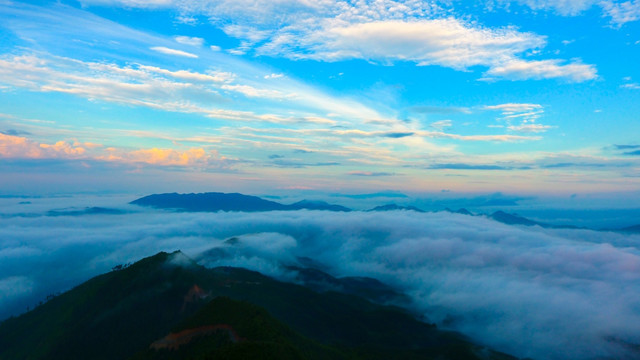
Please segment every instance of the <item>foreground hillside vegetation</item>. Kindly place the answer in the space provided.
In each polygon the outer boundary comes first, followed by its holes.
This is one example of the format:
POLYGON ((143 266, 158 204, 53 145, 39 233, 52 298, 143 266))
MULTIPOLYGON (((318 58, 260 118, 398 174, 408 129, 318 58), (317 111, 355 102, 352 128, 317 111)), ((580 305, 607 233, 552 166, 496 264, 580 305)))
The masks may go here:
MULTIPOLYGON (((515 359, 510 356, 478 346, 456 333, 439 330, 433 325, 422 322, 400 308, 376 304, 358 295, 329 291, 315 291, 308 287, 278 281, 254 272, 239 268, 223 267, 208 269, 197 264, 180 252, 169 254, 164 252, 96 277, 24 314, 0 323, 0 359, 263 359, 515 359)), ((358 289, 367 297, 376 299, 378 289, 388 296, 388 290, 375 283, 375 287, 358 289)), ((323 274, 328 280, 338 282, 327 274, 323 274)))

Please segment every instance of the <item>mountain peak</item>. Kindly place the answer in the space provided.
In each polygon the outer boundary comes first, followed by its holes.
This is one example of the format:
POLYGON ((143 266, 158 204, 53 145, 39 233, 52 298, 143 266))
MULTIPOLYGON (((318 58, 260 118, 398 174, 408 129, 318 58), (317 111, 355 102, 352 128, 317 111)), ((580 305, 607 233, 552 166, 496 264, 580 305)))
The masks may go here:
POLYGON ((510 225, 523 225, 527 226, 542 225, 539 223, 531 220, 520 216, 516 214, 509 214, 503 211, 497 211, 490 215, 489 214, 489 218, 502 223, 510 225))
POLYGON ((426 211, 413 206, 404 206, 398 205, 394 203, 390 203, 385 205, 377 206, 367 211, 413 211, 423 213, 426 211))
POLYGON ((173 193, 155 194, 146 196, 130 202, 136 205, 165 209, 172 209, 180 211, 200 211, 205 212, 228 211, 250 212, 271 211, 298 210, 303 209, 347 212, 352 210, 343 206, 330 204, 320 201, 303 200, 293 204, 289 205, 282 204, 277 202, 263 199, 259 197, 237 193, 207 192, 209 193, 197 193, 183 194, 173 193))

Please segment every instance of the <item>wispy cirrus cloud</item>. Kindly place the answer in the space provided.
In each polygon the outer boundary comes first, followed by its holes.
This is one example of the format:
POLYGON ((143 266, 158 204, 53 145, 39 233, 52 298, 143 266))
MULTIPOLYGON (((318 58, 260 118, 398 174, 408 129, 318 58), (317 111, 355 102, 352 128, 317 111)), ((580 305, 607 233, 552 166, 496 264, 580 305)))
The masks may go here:
MULTIPOLYGON (((553 126, 536 123, 536 121, 540 119, 544 113, 544 108, 541 104, 521 103, 508 103, 504 104, 486 106, 482 107, 483 110, 496 111, 500 111, 502 116, 496 120, 506 123, 506 128, 510 131, 525 133, 543 133, 555 127, 553 126)), ((495 127, 497 125, 488 125, 491 127, 495 127)))
POLYGON ((590 8, 599 2, 598 0, 495 0, 488 3, 492 6, 503 7, 507 8, 512 4, 517 4, 526 6, 534 10, 539 10, 554 11, 563 16, 575 16, 590 8))
POLYGON ((541 133, 545 132, 550 129, 554 127, 549 125, 533 124, 522 124, 520 125, 512 125, 507 127, 509 130, 518 132, 529 133, 541 133))
POLYGON ((600 3, 605 14, 610 17, 613 23, 619 26, 629 22, 634 22, 640 20, 640 0, 624 1, 615 1, 607 0, 600 3))
POLYGON ((203 45, 204 43, 204 39, 200 37, 179 36, 174 36, 175 41, 181 44, 199 47, 203 45))
POLYGON ((460 70, 464 70, 474 66, 484 66, 490 68, 484 75, 494 79, 527 80, 559 78, 574 82, 581 82, 597 78, 595 66, 582 64, 577 62, 567 63, 559 59, 530 61, 520 58, 521 54, 528 50, 544 47, 546 42, 544 37, 531 33, 520 32, 512 28, 490 29, 468 24, 458 19, 450 18, 423 20, 389 19, 364 22, 349 22, 333 20, 327 20, 319 24, 313 33, 307 33, 303 30, 275 36, 271 42, 267 41, 256 49, 257 54, 288 57, 294 59, 311 59, 331 62, 352 59, 359 59, 388 64, 400 61, 414 62, 419 66, 436 65, 460 70))
POLYGON ((455 107, 431 106, 415 106, 408 109, 409 111, 417 113, 430 114, 452 114, 459 113, 470 114, 471 110, 467 108, 455 107))
POLYGON ((517 59, 512 59, 502 63, 497 63, 486 72, 484 80, 492 80, 497 78, 513 80, 544 79, 562 79, 575 82, 582 82, 597 78, 597 71, 594 65, 583 64, 579 62, 565 63, 565 61, 555 59, 549 60, 528 61, 517 59))
POLYGON ((621 88, 635 90, 639 90, 640 88, 640 84, 636 83, 628 83, 620 85, 621 88))
POLYGON ((452 126, 452 121, 450 120, 443 120, 435 122, 434 122, 430 124, 430 126, 441 131, 442 131, 447 128, 452 126))
MULTIPOLYGON (((295 1, 225 1, 199 1, 187 3, 177 2, 160 5, 176 8, 180 13, 207 16, 229 36, 240 39, 240 45, 230 51, 235 54, 243 54, 252 51, 259 55, 266 55, 297 60, 308 59, 330 62, 354 59, 363 59, 374 63, 391 64, 397 62, 412 62, 419 66, 433 65, 468 71, 469 67, 482 66, 489 69, 484 75, 496 79, 524 80, 560 78, 575 83, 596 78, 595 66, 555 59, 529 60, 522 57, 525 52, 546 47, 546 37, 537 34, 520 31, 513 27, 490 28, 452 16, 449 5, 442 2, 426 2, 391 0, 371 2, 352 2, 341 0, 326 0, 319 2, 295 1)), ((114 5, 133 6, 128 0, 114 5)))
MULTIPOLYGON (((339 120, 355 123, 381 119, 392 124, 394 119, 354 99, 335 96, 293 78, 274 76, 265 78, 265 74, 280 74, 271 68, 260 66, 227 54, 197 47, 189 48, 188 53, 199 57, 174 56, 172 52, 166 55, 175 66, 171 69, 150 60, 148 56, 158 47, 173 49, 176 37, 164 37, 133 29, 81 10, 62 5, 45 8, 22 4, 14 7, 2 7, 0 12, 7 20, 5 25, 18 36, 46 48, 53 43, 59 44, 69 56, 60 55, 59 47, 52 47, 50 56, 45 51, 29 52, 22 48, 22 55, 35 57, 28 67, 12 54, 4 55, 1 73, 5 70, 11 86, 27 88, 36 91, 44 88, 33 84, 59 81, 47 87, 45 91, 61 91, 91 98, 190 113, 199 113, 216 118, 232 120, 251 119, 255 121, 301 123, 308 119, 326 118, 326 114, 331 113, 339 120), (101 87, 100 91, 87 91, 86 86, 77 86, 70 90, 65 82, 73 81, 80 82, 86 79, 94 79, 92 87, 101 87), (170 92, 172 87, 182 87, 181 94, 175 93, 169 98, 155 98, 156 94, 170 92), (95 47, 76 47, 81 43, 90 43, 94 41, 107 49, 102 51, 95 47), (23 66, 29 80, 21 82, 16 71, 21 71, 23 66), (36 74, 28 74, 34 66, 47 70, 36 74), (279 109, 274 113, 259 114, 260 109, 279 109), (77 41, 69 42, 65 41, 69 33, 73 33, 77 41), (275 101, 290 100, 286 103, 268 104, 267 98, 275 101), (109 91, 104 88, 114 86, 115 81, 119 91, 109 91), (212 87, 202 84, 209 81, 221 83, 212 87), (112 61, 104 58, 105 52, 114 55, 112 61), (225 104, 225 108, 216 109, 211 106, 225 104), (131 94, 135 90, 145 90, 140 94, 131 94), (74 58, 81 53, 85 59, 74 58), (25 26, 26 22, 40 26, 25 26), (220 89, 222 84, 232 87, 220 89)), ((200 42, 198 37, 177 38, 191 43, 200 42)), ((136 2, 126 2, 126 6, 136 6, 136 2)))
POLYGON ((178 2, 174 0, 82 0, 81 3, 85 5, 112 5, 116 4, 120 6, 135 8, 154 8, 165 7, 170 6, 178 2))
POLYGON ((435 164, 429 165, 429 169, 437 169, 460 170, 509 170, 513 168, 507 166, 507 167, 499 165, 474 164, 460 163, 450 163, 448 164, 435 164))
POLYGON ((381 172, 361 171, 351 171, 347 173, 347 174, 351 176, 374 177, 383 177, 396 175, 393 173, 385 172, 381 172))
POLYGON ((87 98, 164 110, 173 112, 198 113, 208 117, 228 120, 279 123, 334 123, 334 121, 310 116, 284 116, 276 114, 257 114, 253 112, 212 106, 211 104, 225 105, 225 99, 215 88, 244 96, 258 98, 294 98, 294 94, 284 94, 278 90, 258 88, 248 85, 234 83, 235 75, 228 72, 215 72, 201 73, 183 70, 173 71, 153 66, 138 65, 130 66, 120 66, 113 64, 86 62, 67 58, 26 55, 17 56, 9 55, 0 58, 0 82, 34 91, 67 93, 87 98))
POLYGON ((161 46, 150 47, 151 50, 167 55, 171 55, 184 57, 193 58, 198 58, 198 55, 184 51, 165 47, 161 46))
POLYGON ((577 16, 594 7, 599 7, 603 17, 608 17, 613 25, 619 27, 629 22, 633 22, 640 19, 640 1, 636 0, 533 0, 492 0, 487 2, 490 9, 497 7, 508 9, 511 4, 516 4, 526 6, 537 11, 552 11, 561 16, 577 16))

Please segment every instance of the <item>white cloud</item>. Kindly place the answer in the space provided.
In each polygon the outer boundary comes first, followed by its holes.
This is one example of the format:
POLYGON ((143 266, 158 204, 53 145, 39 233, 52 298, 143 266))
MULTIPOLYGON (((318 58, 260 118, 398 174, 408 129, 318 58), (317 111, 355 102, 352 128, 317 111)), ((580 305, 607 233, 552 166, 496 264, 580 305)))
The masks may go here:
POLYGON ((59 141, 53 144, 39 143, 22 136, 17 136, 7 135, 0 133, 0 158, 36 159, 47 158, 83 158, 87 150, 87 146, 77 143, 72 143, 65 141, 59 141))
POLYGON ((221 89, 234 91, 242 94, 249 97, 270 98, 277 99, 290 98, 295 97, 295 94, 284 94, 279 91, 275 90, 265 89, 259 89, 252 86, 246 85, 222 85, 221 89))
POLYGON ((497 0, 496 3, 502 6, 507 6, 511 3, 518 3, 529 7, 534 10, 552 10, 557 12, 558 14, 566 16, 575 16, 590 8, 599 1, 597 0, 514 0, 497 0))
POLYGON ((131 149, 108 147, 99 144, 62 141, 58 141, 52 144, 41 143, 25 137, 7 135, 0 133, 0 158, 9 159, 54 159, 77 160, 94 160, 134 164, 145 164, 161 166, 168 166, 216 168, 227 167, 227 158, 221 156, 215 151, 207 151, 202 148, 191 148, 187 150, 181 150, 157 148, 141 149, 131 149))
POLYGON ((638 21, 640 18, 640 0, 617 2, 607 0, 600 3, 606 15, 610 17, 612 22, 617 25, 620 26, 626 23, 631 22, 638 21))
POLYGON ((222 50, 220 46, 215 45, 211 45, 210 48, 213 51, 218 52, 222 50))
POLYGON ((173 78, 181 80, 203 82, 226 83, 231 82, 236 76, 235 74, 228 72, 210 72, 206 74, 184 70, 172 71, 165 69, 152 66, 139 65, 138 69, 145 71, 166 75, 173 78))
MULTIPOLYGON (((338 61, 352 59, 362 59, 377 63, 390 64, 401 61, 413 62, 419 65, 436 65, 462 70, 478 65, 489 68, 488 74, 494 78, 519 80, 534 79, 561 78, 571 81, 583 81, 595 78, 595 66, 576 63, 563 64, 562 60, 525 61, 520 58, 525 54, 537 51, 546 45, 546 37, 528 32, 522 32, 513 27, 491 28, 450 16, 442 4, 435 2, 388 0, 354 2, 341 0, 303 1, 286 0, 272 1, 236 1, 209 1, 179 2, 171 4, 184 14, 206 15, 229 36, 240 39, 240 45, 228 52, 235 55, 243 55, 253 51, 258 54, 298 59, 312 59, 322 61, 338 61)), ((587 1, 564 1, 555 6, 553 1, 527 1, 527 5, 537 8, 553 7, 570 14, 590 6, 587 1)))
POLYGON ((638 89, 640 89, 640 84, 636 83, 628 83, 620 86, 621 88, 637 90, 638 89))
POLYGON ((545 132, 549 129, 554 127, 548 125, 534 124, 523 124, 519 125, 515 125, 509 126, 507 128, 512 131, 527 133, 540 133, 545 132))
POLYGON ((542 138, 538 136, 530 136, 508 135, 464 135, 452 134, 441 132, 419 131, 415 134, 421 136, 428 138, 438 138, 458 140, 465 141, 477 141, 500 142, 510 142, 533 141, 541 140, 542 138))
POLYGON ((267 79, 276 79, 284 77, 284 74, 278 73, 271 73, 273 74, 265 75, 264 78, 267 79))
MULTIPOLYGON (((324 265, 333 276, 370 276, 381 280, 406 293, 414 302, 414 308, 439 325, 446 319, 448 326, 482 343, 517 356, 540 359, 635 358, 627 344, 640 344, 640 311, 637 306, 640 292, 640 254, 638 236, 579 230, 547 230, 536 227, 511 227, 480 217, 443 213, 417 213, 409 211, 336 213, 307 211, 252 213, 198 213, 152 212, 126 207, 130 214, 105 216, 7 217, 0 219, 0 274, 0 288, 20 287, 21 293, 1 292, 6 295, 0 307, 6 317, 10 311, 23 311, 25 303, 36 303, 49 293, 67 289, 118 264, 134 261, 161 251, 181 250, 208 266, 244 266, 284 280, 291 275, 280 264, 295 264, 298 257, 309 257, 324 265), (225 244, 224 240, 234 235, 240 239, 236 245, 225 244), (16 251, 17 244, 29 244, 31 251, 16 251), (212 256, 205 251, 216 247, 218 256, 212 256)), ((56 208, 66 207, 65 203, 57 202, 56 208)))
POLYGON ((99 160, 127 163, 147 164, 161 166, 198 167, 208 168, 217 167, 225 167, 225 157, 220 157, 216 151, 210 151, 208 152, 201 148, 192 148, 184 151, 172 149, 149 148, 151 149, 141 149, 130 151, 126 151, 115 149, 109 149, 106 155, 95 157, 99 160))
POLYGON ((80 0, 80 4, 81 3, 86 6, 92 5, 105 6, 112 6, 114 5, 132 8, 154 8, 167 7, 178 2, 174 0, 80 0))
POLYGON ((439 130, 442 131, 446 128, 451 127, 452 125, 452 121, 450 120, 442 120, 440 121, 434 122, 430 124, 430 126, 439 130))
POLYGON ((496 65, 488 70, 485 74, 486 79, 499 78, 515 80, 540 79, 552 79, 557 78, 577 82, 581 82, 597 78, 597 71, 595 66, 576 62, 564 64, 564 61, 555 59, 551 60, 527 61, 515 59, 496 65))
MULTIPOLYGON (((506 128, 511 131, 526 133, 540 133, 545 132, 549 129, 553 128, 553 126, 538 124, 535 122, 541 118, 544 112, 543 106, 539 104, 523 103, 507 103, 497 105, 485 106, 481 109, 501 112, 502 117, 496 119, 499 121, 506 123, 506 128), (514 125, 513 121, 518 121, 518 123, 514 125)), ((490 125, 490 127, 497 127, 494 125, 490 125)))
POLYGON ((544 38, 528 33, 522 33, 509 29, 494 30, 473 28, 453 18, 446 19, 410 21, 391 20, 352 24, 343 24, 336 22, 327 22, 324 27, 313 32, 280 44, 273 42, 259 49, 260 52, 272 54, 280 53, 286 56, 296 58, 308 58, 332 61, 355 58, 361 58, 373 61, 413 61, 421 65, 440 65, 461 69, 476 65, 490 65, 498 58, 514 55, 530 48, 543 46, 544 38), (286 53, 287 48, 291 46, 311 50, 306 53, 286 53))
POLYGON ((201 47, 204 43, 204 39, 202 38, 197 37, 179 36, 175 36, 174 39, 179 43, 192 46, 201 47))
POLYGON ((198 55, 191 53, 175 49, 173 49, 161 46, 150 47, 151 50, 168 55, 185 57, 194 58, 198 58, 198 55))
POLYGON ((46 60, 33 56, 10 56, 0 59, 0 82, 36 91, 57 92, 77 95, 82 97, 151 108, 174 112, 197 113, 214 118, 244 121, 262 121, 276 123, 294 123, 304 121, 291 115, 259 114, 249 111, 213 107, 212 104, 225 102, 220 94, 212 89, 212 85, 219 89, 246 96, 262 98, 291 99, 296 98, 291 93, 286 94, 274 89, 259 89, 250 85, 231 83, 236 79, 236 75, 228 72, 213 71, 208 73, 200 73, 183 70, 173 71, 152 66, 121 67, 113 64, 89 63, 63 58, 50 58, 46 60))
POLYGON ((514 3, 527 6, 534 10, 554 11, 556 13, 563 16, 577 16, 582 14, 594 6, 600 7, 604 17, 609 17, 614 25, 620 26, 626 23, 636 21, 640 19, 640 0, 625 1, 615 0, 494 0, 488 4, 496 4, 508 9, 509 4, 514 3))
POLYGON ((503 112, 503 114, 512 114, 516 113, 529 112, 535 110, 539 110, 543 108, 540 104, 520 103, 509 103, 505 104, 494 105, 486 106, 482 107, 487 110, 499 110, 503 112))

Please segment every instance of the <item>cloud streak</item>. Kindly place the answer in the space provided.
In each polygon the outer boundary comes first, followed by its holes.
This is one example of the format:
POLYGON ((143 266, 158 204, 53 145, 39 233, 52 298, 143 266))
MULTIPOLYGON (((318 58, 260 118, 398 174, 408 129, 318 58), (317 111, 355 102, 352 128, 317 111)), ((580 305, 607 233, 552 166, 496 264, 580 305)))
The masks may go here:
POLYGON ((198 58, 198 55, 180 50, 165 47, 161 46, 157 46, 155 47, 151 47, 150 49, 157 52, 167 55, 179 56, 183 57, 194 58, 198 58))

